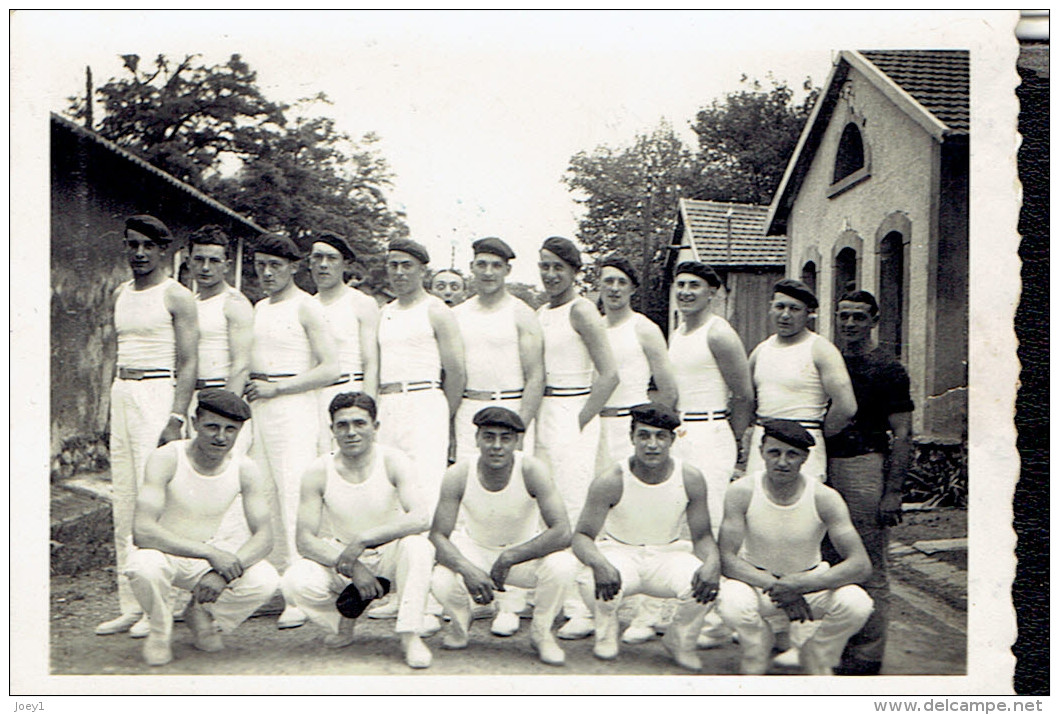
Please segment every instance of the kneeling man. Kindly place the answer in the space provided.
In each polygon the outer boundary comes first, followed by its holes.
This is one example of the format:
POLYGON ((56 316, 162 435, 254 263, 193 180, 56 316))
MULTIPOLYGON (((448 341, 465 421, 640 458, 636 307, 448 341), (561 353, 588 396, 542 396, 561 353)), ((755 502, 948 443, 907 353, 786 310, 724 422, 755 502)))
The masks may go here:
POLYGON ((336 394, 329 406, 331 429, 339 450, 319 457, 302 477, 295 543, 302 557, 286 571, 282 584, 285 599, 305 612, 310 619, 331 631, 323 642, 330 647, 343 647, 352 644, 354 620, 340 615, 335 598, 352 583, 364 602, 385 595, 379 577, 394 581, 399 594, 396 628, 407 665, 413 668, 428 668, 433 657, 421 638, 434 550, 424 533, 429 526, 430 511, 421 489, 417 489, 411 461, 397 450, 374 444, 378 428, 376 401, 362 392, 336 394))
POLYGON ((125 570, 133 592, 150 621, 150 631, 144 646, 144 658, 149 665, 161 666, 173 660, 170 643, 173 620, 168 596, 173 586, 192 591, 192 598, 184 617, 194 633, 194 647, 207 651, 220 651, 223 646, 218 630, 229 633, 274 595, 280 578, 272 565, 263 561, 273 546, 268 497, 269 484, 248 458, 231 454, 239 432, 251 413, 248 405, 234 393, 221 389, 202 390, 192 422, 195 436, 190 440, 174 441, 156 449, 148 459, 144 481, 137 498, 133 529, 134 543, 138 548, 130 557, 125 570), (242 545, 214 541, 220 522, 237 495, 241 495, 250 538, 242 545))
POLYGON ((506 583, 523 588, 535 588, 535 605, 529 637, 543 663, 562 666, 566 657, 550 630, 577 571, 577 562, 569 552, 570 526, 563 502, 544 463, 515 449, 526 427, 517 413, 497 405, 479 410, 473 418, 480 457, 454 464, 445 474, 431 532, 439 566, 434 570, 433 591, 450 619, 444 634, 443 647, 456 650, 467 646, 473 606, 492 603, 495 591, 504 591, 506 583), (458 516, 462 516, 462 527, 454 533, 458 516))
POLYGON ((595 603, 595 656, 607 660, 618 657, 618 609, 624 597, 639 594, 680 600, 673 621, 661 642, 681 667, 698 671, 702 665, 695 652, 696 640, 704 618, 718 592, 720 564, 717 546, 712 536, 705 480, 700 470, 669 455, 680 420, 673 409, 656 401, 630 408, 632 456, 605 469, 593 480, 573 538, 573 551, 589 569, 578 579, 584 601, 595 603), (692 541, 680 538, 685 519, 692 541), (602 529, 611 540, 597 544, 596 539, 602 529))
POLYGON ((725 579, 718 604, 723 620, 738 634, 742 650, 742 673, 765 674, 775 638, 766 618, 784 615, 792 621, 819 621, 816 631, 800 648, 800 663, 807 674, 831 674, 848 639, 861 628, 872 612, 872 600, 857 583, 871 574, 871 564, 841 496, 836 491, 801 473, 814 441, 813 436, 798 421, 775 419, 762 422, 764 433, 760 449, 766 469, 752 473, 728 486, 719 541, 725 579), (826 533, 843 560, 831 567, 821 557, 820 546, 826 533))

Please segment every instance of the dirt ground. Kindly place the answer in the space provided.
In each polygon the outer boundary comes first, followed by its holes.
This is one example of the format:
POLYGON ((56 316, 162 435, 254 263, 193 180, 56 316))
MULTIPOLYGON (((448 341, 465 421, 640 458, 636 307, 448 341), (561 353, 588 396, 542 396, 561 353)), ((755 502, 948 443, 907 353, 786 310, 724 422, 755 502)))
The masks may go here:
MULTIPOLYGON (((904 513, 902 523, 890 529, 891 541, 897 541, 909 545, 921 540, 967 538, 967 510, 958 508, 946 508, 927 511, 909 511, 904 513)), ((967 570, 967 550, 940 552, 933 554, 932 558, 947 562, 965 571, 967 570)))

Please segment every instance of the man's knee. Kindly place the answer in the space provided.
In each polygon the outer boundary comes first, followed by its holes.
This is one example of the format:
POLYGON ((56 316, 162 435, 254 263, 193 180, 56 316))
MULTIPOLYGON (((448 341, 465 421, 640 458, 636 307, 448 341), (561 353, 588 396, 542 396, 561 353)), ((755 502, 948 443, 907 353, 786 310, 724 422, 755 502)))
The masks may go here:
POLYGON ((135 549, 128 555, 124 573, 130 580, 137 579, 153 580, 159 578, 165 578, 169 569, 169 561, 167 555, 160 551, 152 549, 135 549))
POLYGON ((274 566, 266 561, 260 561, 244 571, 239 580, 241 589, 247 592, 270 595, 275 592, 280 585, 280 577, 274 566))
POLYGON ((547 555, 542 559, 538 573, 538 580, 572 583, 576 580, 581 570, 581 564, 569 550, 563 550, 547 555))
POLYGON ((401 538, 398 543, 399 558, 407 559, 409 564, 415 567, 428 566, 433 563, 435 555, 435 547, 425 534, 413 534, 401 538))
POLYGON ((761 619, 756 591, 749 584, 733 579, 724 579, 720 586, 716 606, 721 618, 733 628, 742 623, 756 623, 761 619))
POLYGON ((863 624, 870 616, 874 607, 872 599, 864 589, 856 585, 845 585, 834 591, 832 611, 838 615, 845 616, 851 621, 863 624))

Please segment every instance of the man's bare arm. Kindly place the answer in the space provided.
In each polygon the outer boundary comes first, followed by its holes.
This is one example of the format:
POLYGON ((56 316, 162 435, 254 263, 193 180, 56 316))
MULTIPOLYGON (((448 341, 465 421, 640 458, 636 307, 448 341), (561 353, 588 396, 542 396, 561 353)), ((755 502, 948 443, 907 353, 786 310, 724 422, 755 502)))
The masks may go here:
POLYGON ((823 432, 826 437, 834 436, 850 425, 857 411, 857 404, 851 381, 842 355, 834 345, 825 340, 815 340, 813 347, 813 359, 821 378, 823 387, 831 402, 825 417, 823 432))
POLYGON ((537 415, 543 395, 545 376, 543 350, 543 335, 535 314, 520 300, 516 300, 515 316, 518 331, 519 351, 524 380, 523 394, 520 405, 520 416, 527 429, 537 415))
POLYGON ((883 526, 893 526, 901 521, 901 503, 904 483, 911 463, 912 442, 911 435, 911 412, 900 412, 889 415, 889 423, 893 436, 892 448, 879 509, 879 519, 883 526))
POLYGON ((543 557, 566 548, 570 545, 571 529, 566 509, 547 467, 544 463, 527 455, 523 460, 523 473, 527 490, 536 500, 546 528, 543 532, 522 544, 507 548, 502 554, 510 566, 543 557))
POLYGON ((401 453, 394 451, 379 456, 385 460, 387 474, 397 490, 400 503, 404 513, 401 517, 372 529, 357 532, 356 537, 345 549, 345 553, 357 559, 366 548, 375 548, 412 534, 423 533, 431 527, 431 506, 422 494, 422 490, 415 488, 416 475, 411 461, 401 453))
POLYGON ((450 418, 454 416, 461 402, 464 389, 466 385, 466 372, 463 340, 455 316, 449 308, 439 301, 429 306, 429 317, 437 341, 441 365, 444 375, 443 389, 448 403, 450 418))
POLYGON ((583 340, 596 371, 592 381, 590 394, 579 415, 579 426, 583 429, 603 408, 618 384, 619 378, 616 365, 603 324, 597 311, 587 300, 576 299, 570 313, 571 325, 583 340))
MULTIPOLYGON (((237 395, 242 395, 249 377, 250 364, 253 341, 253 310, 248 300, 241 295, 229 295, 226 299, 224 310, 227 326, 230 366, 225 388, 237 395)), ((216 376, 202 375, 207 378, 216 376)))
POLYGON ((710 332, 708 342, 722 376, 731 394, 729 423, 737 440, 741 439, 752 418, 755 402, 749 362, 742 342, 737 333, 727 323, 715 323, 710 332))
POLYGON ((652 321, 648 319, 637 322, 636 329, 640 344, 647 359, 657 390, 657 401, 661 402, 672 408, 676 405, 678 394, 677 384, 665 341, 660 328, 652 321))
POLYGON ((239 473, 244 513, 251 537, 235 552, 244 568, 248 567, 264 559, 272 550, 274 542, 270 514, 270 483, 251 460, 243 457, 239 466, 239 473))
POLYGON ((574 553, 580 561, 593 570, 596 597, 605 600, 611 600, 621 588, 621 580, 620 573, 603 555, 598 548, 595 540, 602 529, 610 509, 619 502, 622 496, 622 478, 620 465, 611 465, 595 477, 589 488, 572 540, 571 546, 574 553))
POLYGON ((718 537, 722 571, 724 576, 764 589, 771 587, 777 580, 772 574, 751 564, 739 555, 746 533, 746 514, 753 488, 752 478, 745 477, 730 484, 725 495, 724 514, 718 537))
POLYGON ((317 459, 306 471, 302 477, 296 528, 296 546, 302 556, 328 567, 334 567, 341 552, 340 548, 319 536, 323 510, 323 497, 326 487, 326 465, 317 459))
MULTIPOLYGON (((184 286, 177 284, 168 286, 164 299, 166 307, 172 316, 175 340, 176 377, 171 411, 173 415, 186 416, 197 378, 198 350, 198 326, 197 309, 193 295, 184 286)), ((158 441, 159 446, 182 437, 182 430, 184 423, 171 416, 158 441)))
POLYGON ((379 356, 378 335, 379 309, 374 299, 358 293, 356 297, 355 306, 359 324, 359 332, 360 350, 364 375, 363 382, 363 391, 374 399, 377 398, 379 381, 379 356))

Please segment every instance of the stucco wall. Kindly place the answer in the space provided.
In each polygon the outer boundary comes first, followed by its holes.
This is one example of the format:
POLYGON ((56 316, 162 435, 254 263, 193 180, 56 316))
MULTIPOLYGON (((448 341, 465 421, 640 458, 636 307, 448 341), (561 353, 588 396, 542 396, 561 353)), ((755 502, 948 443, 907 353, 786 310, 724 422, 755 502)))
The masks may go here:
MULTIPOLYGON (((794 204, 787 228, 791 245, 787 275, 799 276, 806 260, 817 260, 819 300, 818 331, 833 340, 834 258, 840 249, 849 245, 857 250, 856 285, 879 295, 879 241, 885 236, 884 225, 905 227, 905 311, 902 359, 910 374, 914 401, 922 409, 930 392, 934 359, 934 327, 935 297, 932 276, 936 270, 936 228, 932 228, 932 201, 936 200, 939 147, 929 134, 856 71, 851 71, 847 89, 842 93, 794 204), (830 198, 835 158, 842 131, 850 120, 858 124, 864 140, 868 178, 830 198)), ((913 421, 917 432, 931 431, 924 420, 925 410, 917 409, 913 421)))

